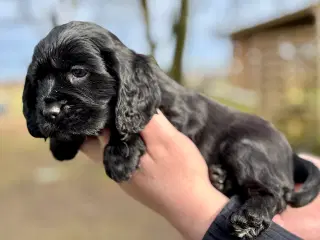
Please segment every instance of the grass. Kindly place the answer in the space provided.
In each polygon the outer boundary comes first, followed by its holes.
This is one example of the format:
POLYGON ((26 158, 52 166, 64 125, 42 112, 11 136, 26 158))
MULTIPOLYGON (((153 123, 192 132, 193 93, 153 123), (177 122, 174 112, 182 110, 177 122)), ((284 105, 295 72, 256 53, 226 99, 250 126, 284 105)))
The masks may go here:
POLYGON ((250 113, 254 113, 254 109, 251 108, 235 102, 231 101, 227 99, 217 97, 213 97, 213 99, 214 99, 221 103, 222 104, 223 104, 236 109, 243 112, 250 113))

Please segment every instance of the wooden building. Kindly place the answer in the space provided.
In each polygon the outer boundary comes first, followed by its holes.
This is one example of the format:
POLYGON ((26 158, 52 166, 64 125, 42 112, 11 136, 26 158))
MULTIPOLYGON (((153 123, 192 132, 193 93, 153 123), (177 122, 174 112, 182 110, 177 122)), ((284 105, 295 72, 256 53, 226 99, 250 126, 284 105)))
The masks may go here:
POLYGON ((256 91, 258 98, 256 108, 256 112, 265 118, 281 125, 281 121, 285 118, 284 114, 292 114, 295 118, 296 124, 287 121, 282 125, 288 128, 281 130, 296 131, 295 135, 309 134, 319 138, 315 141, 320 141, 320 37, 320 6, 309 6, 311 7, 254 26, 249 28, 239 30, 231 35, 234 46, 234 61, 230 77, 233 85, 246 89, 256 91), (302 131, 299 127, 305 128, 303 124, 298 124, 303 120, 310 126, 310 130, 302 131))

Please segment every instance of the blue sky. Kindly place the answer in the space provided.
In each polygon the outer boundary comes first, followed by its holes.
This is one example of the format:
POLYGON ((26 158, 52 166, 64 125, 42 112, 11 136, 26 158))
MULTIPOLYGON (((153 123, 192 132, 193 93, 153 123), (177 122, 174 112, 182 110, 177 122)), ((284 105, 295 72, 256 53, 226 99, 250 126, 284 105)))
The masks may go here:
MULTIPOLYGON (((219 36, 219 33, 226 33, 239 28, 258 23, 285 13, 302 8, 317 0, 190 0, 190 17, 184 61, 184 72, 205 71, 211 71, 228 65, 232 56, 232 44, 228 38, 219 36), (236 10, 234 3, 238 1, 236 10)), ((0 0, 0 82, 18 80, 22 80, 31 57, 34 45, 51 29, 48 13, 56 8, 56 0, 0 0), (29 10, 33 19, 26 20, 27 10, 29 10), (18 3, 22 1, 26 1, 25 6, 18 3)), ((81 0, 75 11, 67 4, 60 7, 60 23, 73 20, 93 21, 105 27, 113 32, 129 47, 141 53, 148 53, 149 49, 146 41, 142 16, 137 0, 81 0)), ((165 69, 170 66, 173 52, 173 43, 170 26, 176 10, 179 6, 179 0, 149 0, 152 19, 152 35, 158 45, 156 53, 156 58, 160 65, 165 69)))

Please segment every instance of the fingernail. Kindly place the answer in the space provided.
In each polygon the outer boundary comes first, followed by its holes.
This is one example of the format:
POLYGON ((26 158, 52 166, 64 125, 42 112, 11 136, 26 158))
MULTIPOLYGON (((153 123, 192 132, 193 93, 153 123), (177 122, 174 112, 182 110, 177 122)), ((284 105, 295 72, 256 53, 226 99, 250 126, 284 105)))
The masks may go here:
POLYGON ((158 113, 155 117, 155 119, 158 125, 166 129, 167 130, 172 130, 174 127, 171 123, 162 112, 158 109, 157 108, 157 113, 158 113))

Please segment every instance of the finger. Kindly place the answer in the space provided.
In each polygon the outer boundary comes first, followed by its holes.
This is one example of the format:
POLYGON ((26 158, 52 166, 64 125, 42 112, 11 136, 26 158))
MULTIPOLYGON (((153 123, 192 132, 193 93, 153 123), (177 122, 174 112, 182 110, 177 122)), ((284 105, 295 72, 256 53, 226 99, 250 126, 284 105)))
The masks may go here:
POLYGON ((316 166, 320 168, 320 158, 316 156, 310 154, 304 153, 299 154, 300 157, 305 159, 306 160, 313 162, 316 166))
POLYGON ((147 153, 146 153, 140 158, 139 167, 134 173, 130 181, 137 182, 146 181, 146 177, 147 178, 151 175, 153 175, 155 163, 151 156, 147 153))
POLYGON ((166 143, 170 142, 170 139, 174 137, 178 132, 178 131, 167 119, 159 109, 157 112, 152 118, 143 130, 142 129, 141 135, 145 142, 147 146, 154 145, 152 144, 166 143))
POLYGON ((271 220, 276 223, 280 226, 284 228, 285 226, 284 227, 284 222, 281 216, 282 215, 277 215, 271 220))
POLYGON ((82 145, 80 149, 87 157, 97 163, 102 162, 103 156, 103 152, 100 143, 99 139, 96 137, 87 137, 86 141, 82 145))
POLYGON ((150 154, 146 153, 140 158, 139 167, 139 171, 143 173, 145 173, 147 174, 152 172, 155 165, 155 161, 153 159, 150 154))
POLYGON ((140 159, 139 169, 136 170, 133 174, 129 181, 122 183, 120 183, 120 186, 139 186, 143 185, 147 182, 149 182, 150 178, 154 178, 155 176, 155 164, 153 160, 150 155, 146 153, 140 159))
POLYGON ((110 139, 110 130, 108 129, 103 129, 101 133, 98 137, 98 138, 100 142, 101 146, 106 146, 108 143, 110 139))

